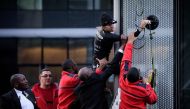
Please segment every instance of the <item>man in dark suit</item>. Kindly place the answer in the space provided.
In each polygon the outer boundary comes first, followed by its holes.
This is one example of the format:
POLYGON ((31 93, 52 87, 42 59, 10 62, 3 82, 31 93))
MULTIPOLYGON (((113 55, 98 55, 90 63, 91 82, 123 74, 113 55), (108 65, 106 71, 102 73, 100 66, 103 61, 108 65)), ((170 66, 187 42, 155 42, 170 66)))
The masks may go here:
POLYGON ((11 76, 10 81, 11 85, 13 88, 12 90, 8 92, 1 96, 0 101, 1 102, 0 107, 2 109, 38 109, 38 107, 37 107, 35 98, 32 92, 29 88, 28 82, 24 75, 22 74, 15 74, 11 76))

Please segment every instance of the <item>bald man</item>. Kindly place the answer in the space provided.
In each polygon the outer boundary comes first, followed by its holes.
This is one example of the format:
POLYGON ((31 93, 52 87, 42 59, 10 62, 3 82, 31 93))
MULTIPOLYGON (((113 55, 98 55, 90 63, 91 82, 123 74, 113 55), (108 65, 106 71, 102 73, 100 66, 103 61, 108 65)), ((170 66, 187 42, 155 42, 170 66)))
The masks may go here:
POLYGON ((1 96, 1 104, 0 108, 3 109, 38 109, 34 95, 30 89, 29 88, 28 82, 24 75, 22 74, 15 74, 11 76, 10 81, 11 85, 13 88, 12 90, 5 94, 1 96))
MULTIPOLYGON (((95 73, 91 68, 85 67, 81 68, 78 73, 79 79, 83 81, 76 89, 75 91, 78 96, 78 97, 81 107, 77 109, 109 109, 108 103, 107 103, 104 90, 106 86, 106 81, 112 74, 116 74, 119 73, 119 69, 121 58, 122 60, 123 53, 123 49, 125 45, 125 42, 119 49, 111 63, 109 63, 109 66, 100 74, 95 73)), ((129 41, 133 41, 137 38, 133 36, 135 35, 133 34, 131 34, 127 37, 133 37, 128 40, 129 41)), ((99 62, 101 67, 101 63, 103 62, 99 62)), ((102 60, 97 60, 100 61, 102 60)))

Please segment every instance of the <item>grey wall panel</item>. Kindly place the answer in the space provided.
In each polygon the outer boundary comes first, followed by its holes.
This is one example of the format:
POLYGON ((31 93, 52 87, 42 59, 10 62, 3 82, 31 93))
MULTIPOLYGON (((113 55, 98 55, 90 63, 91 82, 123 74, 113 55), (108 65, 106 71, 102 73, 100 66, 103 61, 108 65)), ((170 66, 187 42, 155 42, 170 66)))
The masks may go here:
POLYGON ((179 16, 175 16, 177 17, 179 22, 176 23, 178 23, 177 28, 178 29, 177 34, 178 34, 176 42, 178 41, 179 42, 178 44, 177 57, 178 57, 177 64, 178 68, 176 69, 178 70, 177 74, 179 78, 177 90, 178 90, 178 102, 177 107, 180 109, 189 109, 190 105, 190 75, 189 71, 190 63, 190 42, 190 26, 189 28, 190 20, 190 12, 189 14, 190 5, 189 7, 190 1, 188 0, 176 0, 179 2, 177 2, 179 7, 177 7, 178 12, 177 10, 179 16))
POLYGON ((174 83, 173 76, 174 78, 173 69, 173 57, 174 59, 173 52, 173 36, 173 0, 123 0, 123 30, 124 34, 127 34, 135 30, 135 24, 138 24, 142 18, 152 14, 157 16, 160 22, 158 28, 150 32, 155 32, 155 34, 153 34, 153 39, 151 40, 149 35, 150 31, 146 29, 144 37, 142 37, 142 32, 140 35, 141 39, 136 41, 135 43, 135 47, 139 47, 144 44, 143 48, 138 49, 134 49, 133 54, 133 66, 140 68, 141 71, 143 76, 147 76, 147 71, 152 68, 151 59, 151 41, 152 43, 152 48, 154 59, 155 68, 157 71, 157 86, 158 102, 152 107, 155 109, 173 109, 174 93, 173 88, 174 90, 174 83), (143 12, 143 14, 138 16, 136 13, 141 14, 139 13, 143 12))

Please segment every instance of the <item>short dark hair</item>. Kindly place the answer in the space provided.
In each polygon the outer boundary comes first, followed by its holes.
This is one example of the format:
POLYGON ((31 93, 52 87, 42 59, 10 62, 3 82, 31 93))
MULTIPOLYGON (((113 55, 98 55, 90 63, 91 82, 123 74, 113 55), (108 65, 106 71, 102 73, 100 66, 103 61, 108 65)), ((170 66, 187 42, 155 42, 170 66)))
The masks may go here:
POLYGON ((66 59, 62 65, 62 70, 69 72, 72 72, 76 74, 78 73, 78 67, 74 62, 74 61, 70 59, 66 59))
POLYGON ((101 17, 101 25, 104 26, 111 24, 114 24, 118 22, 114 20, 113 19, 110 15, 106 14, 108 13, 103 13, 101 17))
POLYGON ((130 68, 127 74, 127 77, 128 81, 132 83, 138 81, 140 77, 140 74, 138 69, 134 67, 133 67, 131 68, 130 68))
POLYGON ((15 84, 18 83, 18 78, 21 76, 23 76, 23 74, 19 73, 15 74, 13 74, 10 78, 10 83, 12 87, 15 87, 15 84))
POLYGON ((40 74, 42 74, 43 71, 50 71, 51 73, 51 70, 47 67, 46 67, 42 69, 41 70, 39 73, 40 74))

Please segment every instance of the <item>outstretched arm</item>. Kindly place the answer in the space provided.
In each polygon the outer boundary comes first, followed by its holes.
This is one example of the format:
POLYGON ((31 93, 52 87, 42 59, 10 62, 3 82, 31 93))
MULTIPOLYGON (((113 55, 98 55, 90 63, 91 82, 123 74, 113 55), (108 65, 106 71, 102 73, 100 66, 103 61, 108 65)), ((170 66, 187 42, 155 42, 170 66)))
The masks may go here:
POLYGON ((109 64, 107 68, 105 70, 101 75, 101 77, 105 80, 106 80, 110 77, 108 76, 112 76, 110 75, 112 74, 119 71, 120 64, 121 58, 122 60, 123 53, 124 43, 119 49, 113 59, 109 64))
POLYGON ((121 65, 120 73, 122 74, 120 74, 121 80, 131 67, 132 61, 132 55, 133 43, 137 38, 137 37, 140 33, 145 27, 147 24, 150 24, 150 21, 148 20, 141 20, 140 25, 140 27, 136 30, 138 31, 129 34, 127 43, 124 51, 124 55, 121 63, 121 65))
POLYGON ((137 29, 135 33, 134 34, 135 37, 137 37, 141 32, 142 31, 144 30, 146 25, 149 24, 151 24, 151 21, 149 20, 141 20, 140 25, 137 29))
POLYGON ((96 58, 97 62, 98 60, 99 65, 96 69, 95 73, 96 71, 96 74, 100 74, 103 73, 103 70, 106 65, 107 65, 108 61, 107 62, 106 58, 100 59, 96 58))
POLYGON ((146 102, 149 104, 155 104, 157 102, 158 98, 156 93, 153 88, 152 88, 150 84, 148 84, 146 90, 147 88, 147 90, 149 94, 146 98, 146 102))
POLYGON ((126 45, 125 46, 124 53, 121 63, 120 69, 120 73, 119 77, 120 85, 120 87, 122 83, 124 84, 126 84, 122 82, 125 82, 125 76, 128 72, 128 71, 131 67, 132 61, 132 57, 133 43, 133 42, 138 38, 134 36, 134 32, 133 32, 131 33, 130 33, 128 37, 128 41, 126 45))

